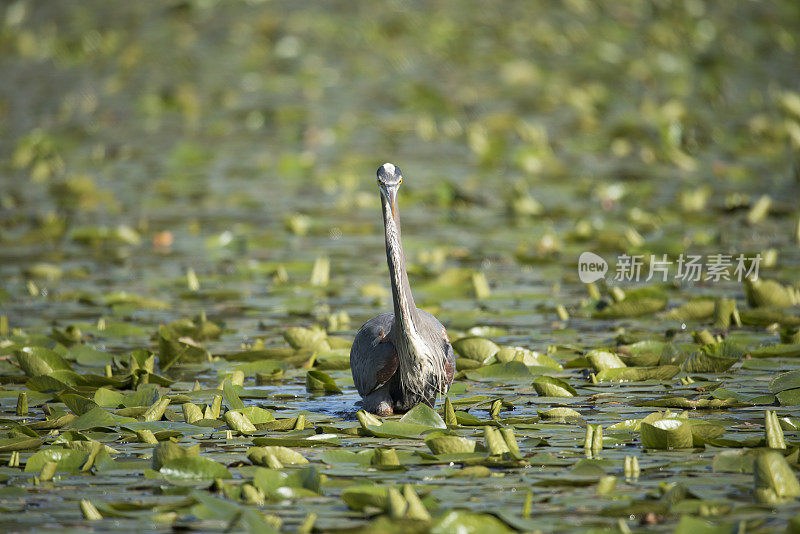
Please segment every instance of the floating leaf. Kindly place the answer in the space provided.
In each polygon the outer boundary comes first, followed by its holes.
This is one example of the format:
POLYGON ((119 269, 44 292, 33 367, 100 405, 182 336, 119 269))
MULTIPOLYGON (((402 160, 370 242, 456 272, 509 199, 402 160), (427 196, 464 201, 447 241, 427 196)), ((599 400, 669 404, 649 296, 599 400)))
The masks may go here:
POLYGON ((515 532, 504 523, 492 515, 461 511, 454 510, 446 513, 438 519, 430 529, 431 534, 440 534, 456 532, 473 533, 490 532, 499 534, 515 532))
POLYGON ((241 399, 237 391, 237 386, 234 386, 229 378, 226 378, 223 383, 223 398, 229 410, 240 410, 246 407, 241 399))
POLYGON ((640 428, 641 439, 643 447, 655 449, 666 449, 689 448, 693 446, 693 438, 691 429, 691 425, 684 420, 676 419, 661 419, 651 422, 653 423, 642 422, 640 428))
POLYGON ((703 519, 687 515, 682 515, 672 534, 731 534, 736 531, 734 525, 730 524, 715 524, 703 519))
POLYGON ((321 461, 329 465, 357 465, 363 467, 370 465, 372 456, 372 451, 368 450, 356 452, 338 449, 322 451, 319 457, 321 461))
POLYGON ((160 473, 170 480, 202 480, 229 479, 234 477, 225 466, 208 458, 197 456, 183 456, 185 457, 172 458, 164 462, 159 470, 160 473))
POLYGON ((283 335, 287 342, 295 349, 302 349, 311 350, 317 352, 323 352, 330 351, 331 348, 326 339, 327 335, 323 330, 303 328, 304 327, 290 327, 284 331, 283 335))
POLYGON ((167 462, 174 459, 200 455, 200 445, 196 444, 190 447, 185 448, 172 441, 163 441, 154 447, 151 464, 152 469, 157 471, 167 462))
POLYGON ((269 454, 275 456, 282 464, 289 465, 294 465, 307 464, 308 460, 300 453, 289 448, 281 446, 266 446, 262 447, 252 447, 248 449, 247 456, 252 462, 258 465, 267 465, 266 460, 269 454))
POLYGON ((580 413, 570 408, 564 407, 559 407, 546 410, 539 410, 538 413, 539 417, 546 420, 563 422, 576 419, 581 419, 583 418, 580 413))
POLYGON ((725 427, 721 424, 694 419, 689 419, 688 422, 691 428, 692 438, 693 438, 692 445, 694 447, 703 447, 707 443, 711 442, 725 433, 725 427))
POLYGON ((791 358, 800 357, 800 343, 795 343, 793 344, 777 344, 759 348, 748 351, 749 355, 754 358, 791 358))
POLYGON ((439 414, 430 407, 425 404, 419 404, 403 415, 400 420, 401 423, 410 423, 435 428, 447 429, 447 426, 439 414))
POLYGON ((485 366, 468 372, 467 377, 474 379, 488 379, 511 380, 525 380, 530 378, 531 374, 529 367, 520 362, 514 361, 504 363, 485 366))
POLYGON ((606 382, 639 381, 652 380, 669 380, 680 372, 680 367, 672 365, 662 365, 654 367, 633 367, 606 369, 596 374, 597 381, 606 382))
POLYGON ((776 397, 782 406, 793 406, 800 405, 800 388, 794 388, 782 391, 776 394, 776 397))
POLYGON ((20 367, 27 376, 34 377, 42 375, 50 375, 56 370, 72 370, 68 362, 55 352, 49 349, 33 346, 35 347, 25 347, 17 351, 15 355, 16 360, 20 367))
POLYGON ((558 370, 560 370, 564 367, 547 355, 534 351, 520 347, 503 347, 491 357, 484 361, 485 365, 497 362, 502 363, 513 361, 520 362, 530 367, 543 367, 558 370))
POLYGON ((373 450, 373 454, 370 463, 372 465, 385 467, 400 466, 401 464, 396 450, 391 448, 383 447, 378 447, 373 450))
POLYGON ((785 286, 773 280, 766 280, 759 278, 755 280, 747 278, 744 282, 744 286, 745 296, 749 305, 758 308, 764 307, 771 308, 787 308, 795 305, 800 302, 800 297, 797 290, 789 286, 785 286))
POLYGON ((265 423, 275 421, 275 417, 269 410, 256 406, 249 406, 239 410, 250 422, 256 425, 265 423))
POLYGON ((241 412, 237 410, 229 410, 224 414, 224 419, 229 428, 243 434, 251 434, 257 431, 257 429, 253 423, 241 412))
POLYGON ((775 412, 771 410, 765 410, 765 430, 767 447, 775 449, 786 449, 786 445, 782 428, 775 412))
POLYGON ((773 450, 767 450, 759 453, 755 458, 754 464, 755 496, 757 502, 773 504, 795 499, 800 497, 800 485, 793 471, 782 454, 773 450))
POLYGON ((758 309, 744 310, 740 311, 740 315, 742 323, 748 325, 757 325, 764 326, 776 323, 786 326, 800 326, 800 316, 788 314, 780 310, 772 308, 756 308, 758 309))
POLYGON ((773 393, 779 393, 783 391, 796 388, 800 388, 800 370, 796 370, 787 372, 778 375, 771 380, 769 384, 769 391, 773 393))
POLYGON ((419 439, 423 433, 433 431, 438 427, 430 427, 426 425, 422 425, 410 423, 405 423, 397 421, 384 421, 380 426, 372 425, 367 425, 366 429, 376 437, 389 438, 414 439, 419 439))
MULTIPOLYGON (((668 396, 661 398, 642 401, 636 401, 630 404, 637 406, 646 406, 666 408, 701 409, 718 409, 741 405, 741 403, 735 397, 722 399, 721 398, 703 399, 690 399, 686 397, 676 396, 668 396)), ((715 394, 719 391, 715 389, 715 394)))
POLYGON ((577 395, 577 391, 565 381, 558 378, 547 376, 540 376, 533 380, 532 386, 539 396, 558 397, 572 397, 577 395))
POLYGON ((596 371, 602 371, 608 369, 622 368, 626 367, 625 363, 615 354, 609 351, 597 349, 590 351, 585 356, 595 370, 596 371))
POLYGON ((58 471, 79 472, 81 468, 85 463, 89 453, 83 451, 53 447, 40 450, 35 453, 27 460, 24 471, 35 473, 41 471, 45 464, 49 462, 56 462, 58 471))
POLYGON ((327 374, 322 371, 314 370, 309 370, 306 375, 306 389, 310 392, 323 392, 327 394, 333 393, 338 394, 342 393, 341 390, 333 379, 327 374))
POLYGON ((482 337, 471 336, 458 339, 452 343, 454 351, 461 357, 467 359, 481 362, 492 356, 500 350, 499 346, 490 340, 482 337))
POLYGON ((368 507, 384 510, 388 504, 388 488, 383 486, 369 485, 350 486, 343 491, 341 496, 345 503, 351 508, 355 510, 362 510, 368 507))
POLYGON ((165 325, 161 325, 158 331, 158 343, 159 363, 162 371, 167 371, 171 366, 180 361, 188 361, 192 362, 207 361, 210 357, 209 353, 204 349, 188 338, 176 338, 176 335, 165 325))
POLYGON ((425 443, 434 454, 442 454, 469 453, 474 452, 477 442, 467 438, 456 435, 435 434, 425 438, 425 443))
POLYGON ((125 417, 113 414, 99 407, 95 407, 77 418, 68 424, 67 428, 78 430, 85 430, 93 428, 103 428, 112 427, 128 423, 136 422, 136 419, 129 417, 125 417))
POLYGON ((743 355, 744 351, 740 346, 735 343, 726 340, 719 343, 704 346, 698 351, 693 353, 685 360, 681 366, 682 370, 692 373, 701 373, 724 372, 734 365, 743 355))
POLYGON ((715 302, 714 298, 702 297, 697 299, 693 299, 683 305, 668 311, 663 317, 668 320, 685 321, 702 320, 711 318, 714 314, 715 310, 715 302))
POLYGON ((737 449, 735 450, 724 450, 718 453, 712 460, 712 468, 714 472, 752 473, 754 464, 755 454, 753 451, 745 449, 737 449))
POLYGON ((610 304, 592 314, 598 318, 617 318, 634 317, 651 314, 659 311, 665 308, 667 302, 666 299, 645 297, 640 299, 632 300, 628 299, 610 304))

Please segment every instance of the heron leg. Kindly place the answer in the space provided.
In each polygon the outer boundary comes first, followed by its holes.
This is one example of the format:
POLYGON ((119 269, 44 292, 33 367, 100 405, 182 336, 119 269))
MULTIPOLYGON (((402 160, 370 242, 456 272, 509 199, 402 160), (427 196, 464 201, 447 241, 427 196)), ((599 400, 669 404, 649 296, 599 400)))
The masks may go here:
POLYGON ((363 399, 363 403, 362 405, 365 410, 380 416, 389 416, 394 414, 394 411, 392 407, 392 401, 387 388, 381 387, 367 395, 363 399))

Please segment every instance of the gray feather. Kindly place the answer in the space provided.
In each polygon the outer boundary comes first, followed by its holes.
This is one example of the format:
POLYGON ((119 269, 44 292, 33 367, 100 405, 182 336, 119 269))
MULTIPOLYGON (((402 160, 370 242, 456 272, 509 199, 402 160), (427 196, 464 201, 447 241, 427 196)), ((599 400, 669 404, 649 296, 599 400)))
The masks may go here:
POLYGON ((363 397, 384 384, 387 380, 379 381, 378 374, 396 354, 394 347, 388 339, 380 343, 374 344, 375 340, 382 336, 387 337, 392 327, 394 319, 394 313, 385 313, 372 318, 363 325, 356 335, 350 353, 350 366, 355 385, 359 393, 363 397))

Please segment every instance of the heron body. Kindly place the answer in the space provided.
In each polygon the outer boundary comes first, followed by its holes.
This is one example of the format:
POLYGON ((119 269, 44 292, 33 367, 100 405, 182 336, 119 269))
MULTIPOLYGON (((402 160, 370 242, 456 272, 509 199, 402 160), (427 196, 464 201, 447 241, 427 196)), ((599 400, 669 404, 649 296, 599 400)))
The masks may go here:
POLYGON ((444 326, 431 314, 416 308, 405 268, 397 203, 397 190, 403 178, 397 166, 387 163, 380 167, 377 173, 382 205, 386 239, 386 250, 395 312, 378 315, 366 322, 357 333, 350 352, 350 363, 355 385, 363 400, 364 410, 381 415, 390 415, 397 412, 405 412, 421 402, 433 407, 437 395, 448 392, 455 370, 455 356, 444 326))

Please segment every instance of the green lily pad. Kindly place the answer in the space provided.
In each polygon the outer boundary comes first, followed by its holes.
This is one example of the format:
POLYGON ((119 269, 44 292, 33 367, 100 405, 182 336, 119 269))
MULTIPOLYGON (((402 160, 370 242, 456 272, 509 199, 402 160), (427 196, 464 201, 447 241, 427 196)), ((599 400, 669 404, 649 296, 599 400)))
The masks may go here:
POLYGON ((538 410, 538 414, 541 419, 552 421, 564 422, 577 419, 583 419, 580 413, 570 408, 564 407, 558 407, 545 410, 538 410))
POLYGON ((322 371, 314 370, 309 370, 306 375, 306 389, 310 392, 323 392, 327 394, 333 393, 338 394, 343 393, 334 380, 327 374, 322 371))
POLYGON ((737 344, 726 340, 719 343, 704 346, 698 351, 691 354, 681 365, 682 370, 692 373, 701 373, 724 372, 734 365, 744 355, 744 350, 737 344))
POLYGON ((644 381, 647 380, 669 380, 680 372, 680 368, 673 365, 662 365, 654 367, 631 367, 607 369, 600 372, 596 375, 598 381, 603 382, 644 381))
POLYGON ((752 358, 791 358, 800 357, 800 343, 794 343, 792 344, 776 344, 747 351, 752 358))
POLYGON ((151 465, 152 469, 158 471, 163 465, 171 460, 181 458, 200 455, 200 448, 199 443, 189 447, 183 447, 172 441, 163 441, 154 447, 153 452, 151 465))
POLYGON ((779 393, 783 391, 796 388, 800 388, 800 370, 794 370, 777 375, 769 382, 769 391, 773 393, 779 393))
POLYGON ((434 523, 430 530, 431 534, 441 534, 454 532, 475 534, 485 532, 490 532, 499 534, 515 532, 510 527, 492 515, 463 511, 459 511, 453 510, 445 514, 434 523))
POLYGON ((176 458, 171 458, 162 463, 159 471, 163 476, 169 480, 181 481, 182 480, 199 481, 219 479, 229 479, 234 477, 226 467, 219 463, 204 457, 190 455, 176 458))
POLYGON ((447 429, 447 426, 439 414, 430 407, 425 404, 419 404, 410 410, 400 418, 400 423, 408 423, 435 428, 447 429))
POLYGON ((24 347, 16 352, 15 358, 20 367, 27 376, 32 377, 43 375, 52 375, 55 370, 71 370, 69 363, 57 353, 49 349, 42 347, 32 346, 34 347, 24 347))
POLYGON ((668 320, 685 321, 693 321, 709 319, 714 315, 715 306, 715 302, 714 298, 702 297, 697 299, 693 299, 686 303, 676 308, 669 310, 663 317, 668 320))
POLYGON ((111 413, 99 407, 95 407, 80 416, 68 424, 67 427, 74 430, 85 430, 93 428, 112 428, 119 425, 136 422, 136 418, 119 416, 111 413))
POLYGON ((290 327, 284 331, 284 337, 289 344, 295 349, 302 349, 311 350, 317 352, 323 352, 330 351, 331 348, 326 339, 327 335, 323 330, 311 329, 300 327, 290 327))
POLYGON ((381 510, 386 508, 388 503, 388 488, 383 486, 369 485, 359 485, 346 488, 341 495, 343 501, 351 508, 355 510, 362 510, 368 507, 376 508, 381 510))
POLYGON ((246 407, 240 398, 237 390, 237 386, 233 386, 230 380, 226 378, 223 383, 223 398, 229 410, 240 410, 246 407))
POLYGON ((395 421, 385 421, 380 425, 367 425, 366 429, 376 437, 387 438, 414 439, 420 439, 424 433, 429 432, 442 427, 432 427, 425 425, 395 421))
POLYGON ((577 395, 577 391, 565 381, 558 378, 547 376, 541 376, 534 379, 532 386, 539 396, 558 397, 572 397, 577 395))
POLYGON ((425 442, 429 449, 435 454, 471 453, 475 451, 477 441, 456 435, 446 435, 438 434, 426 437, 425 442))
POLYGON ((783 455, 773 449, 760 452, 755 458, 754 463, 755 494, 757 502, 774 504, 800 498, 800 483, 783 455))
POLYGON ((247 456, 253 463, 260 465, 267 465, 266 460, 267 455, 274 455, 283 465, 296 465, 307 464, 308 460, 300 453, 284 446, 261 446, 248 449, 247 456))
POLYGON ((678 419, 662 419, 651 422, 653 423, 642 422, 640 428, 640 434, 643 447, 654 449, 674 449, 689 448, 693 446, 693 438, 691 425, 684 420, 678 419))
POLYGON ((616 318, 635 317, 652 314, 662 310, 666 307, 667 299, 645 297, 640 299, 630 300, 628 299, 610 304, 594 313, 594 317, 599 318, 616 318))
POLYGON ((513 361, 505 363, 484 366, 471 371, 466 372, 469 378, 478 380, 487 379, 512 380, 524 380, 530 377, 531 373, 527 365, 517 361, 513 361))
POLYGON ((596 371, 601 371, 609 369, 623 368, 626 367, 625 363, 615 354, 606 350, 594 349, 596 350, 589 351, 585 356, 595 370, 596 371))
POLYGON ((759 278, 755 280, 749 279, 744 280, 744 288, 746 300, 750 306, 757 308, 765 307, 772 308, 787 308, 800 303, 800 297, 797 290, 791 287, 783 285, 773 280, 767 280, 759 278))
POLYGON ((472 336, 458 339, 452 343, 454 350, 459 357, 471 360, 482 362, 499 351, 500 347, 490 340, 482 337, 472 336))
POLYGON ((338 449, 322 451, 319 457, 321 461, 329 465, 357 465, 363 467, 369 466, 372 456, 372 451, 367 450, 356 452, 338 449))

